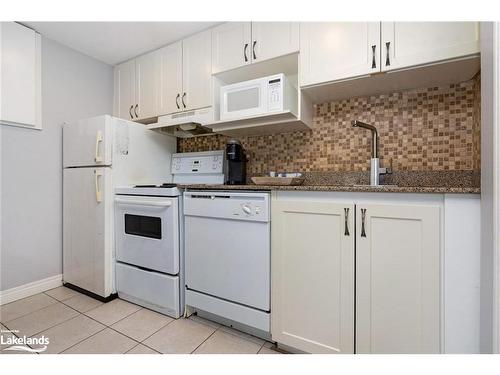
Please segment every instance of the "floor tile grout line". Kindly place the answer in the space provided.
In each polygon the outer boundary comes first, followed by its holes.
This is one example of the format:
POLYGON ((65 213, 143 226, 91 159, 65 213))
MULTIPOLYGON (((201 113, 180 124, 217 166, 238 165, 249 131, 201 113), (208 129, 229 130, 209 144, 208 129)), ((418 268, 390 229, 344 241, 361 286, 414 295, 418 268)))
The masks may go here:
POLYGON ((155 334, 157 333, 164 328, 168 326, 172 323, 179 319, 178 317, 177 319, 171 318, 173 319, 166 324, 160 328, 149 335, 144 339, 139 343, 141 343, 147 346, 144 342, 145 341, 155 334))
POLYGON ((213 331, 210 335, 197 346, 190 354, 195 354, 195 351, 200 347, 216 333, 220 327, 219 327, 213 331))
MULTIPOLYGON (((38 311, 44 308, 51 306, 51 305, 56 303, 59 302, 58 300, 48 295, 47 295, 43 292, 17 300, 1 306, 6 306, 12 303, 14 303, 22 300, 28 298, 38 295, 42 294, 54 300, 55 302, 46 306, 43 307, 35 310, 23 315, 21 315, 13 319, 8 320, 10 321, 15 320, 21 318, 30 314, 38 311)), ((6 322, 2 322, 0 321, 1 324, 5 326, 6 322)))
MULTIPOLYGON (((43 330, 33 333, 29 335, 24 335, 27 337, 33 337, 48 330, 60 325, 72 319, 77 317, 79 315, 74 315, 76 316, 72 316, 62 321, 50 326, 43 329, 43 330)), ((29 314, 27 315, 25 315, 25 317, 29 315, 31 315, 29 314)), ((53 306, 51 305, 50 305, 46 307, 53 306)), ((38 311, 42 310, 40 309, 41 310, 36 310, 38 311)), ((63 305, 66 306, 68 305, 63 305)))
POLYGON ((56 353, 58 354, 61 354, 75 346, 81 343, 86 340, 87 340, 108 328, 109 327, 105 326, 104 327, 96 332, 85 338, 70 346, 64 349, 60 352, 56 353))

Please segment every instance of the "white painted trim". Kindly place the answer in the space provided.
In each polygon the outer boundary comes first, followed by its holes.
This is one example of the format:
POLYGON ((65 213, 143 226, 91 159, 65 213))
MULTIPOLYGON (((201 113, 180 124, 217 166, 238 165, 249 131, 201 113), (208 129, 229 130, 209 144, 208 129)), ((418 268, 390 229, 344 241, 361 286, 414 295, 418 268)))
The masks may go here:
POLYGON ((43 279, 6 290, 0 292, 0 306, 14 301, 34 295, 54 288, 58 287, 62 285, 62 274, 57 275, 43 279))
POLYGON ((497 172, 500 165, 500 106, 499 102, 500 96, 500 24, 496 21, 493 26, 493 61, 495 61, 493 68, 493 143, 494 154, 493 157, 494 172, 493 181, 493 243, 493 323, 492 321, 493 335, 492 339, 493 343, 493 353, 500 353, 500 242, 498 230, 498 226, 500 222, 500 173, 497 172))

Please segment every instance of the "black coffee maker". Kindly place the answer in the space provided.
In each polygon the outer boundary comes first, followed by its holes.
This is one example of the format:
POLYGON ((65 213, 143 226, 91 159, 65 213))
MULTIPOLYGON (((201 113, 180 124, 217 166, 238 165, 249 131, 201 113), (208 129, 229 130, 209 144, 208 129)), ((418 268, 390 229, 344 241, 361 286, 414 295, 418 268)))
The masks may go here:
POLYGON ((245 152, 240 142, 236 139, 230 139, 226 145, 227 174, 226 184, 231 185, 241 185, 246 184, 246 157, 245 152))

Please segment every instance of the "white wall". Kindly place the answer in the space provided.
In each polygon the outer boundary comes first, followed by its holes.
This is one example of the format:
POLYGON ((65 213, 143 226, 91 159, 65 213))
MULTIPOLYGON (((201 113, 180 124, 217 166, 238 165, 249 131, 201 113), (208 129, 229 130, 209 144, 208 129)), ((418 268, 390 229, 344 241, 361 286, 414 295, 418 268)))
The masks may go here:
POLYGON ((481 22, 481 29, 481 147, 481 344, 481 353, 491 353, 493 349, 493 323, 492 319, 493 309, 493 249, 497 229, 495 221, 495 213, 493 208, 496 200, 496 195, 494 178, 496 174, 495 141, 496 134, 493 123, 494 99, 494 63, 495 65, 493 38, 493 22, 481 22))
POLYGON ((0 174, 0 201, 1 217, 0 240, 1 260, 0 290, 5 290, 62 273, 62 135, 61 126, 63 122, 112 112, 113 84, 113 72, 112 67, 48 39, 42 37, 42 131, 2 126, 0 128, 0 174))

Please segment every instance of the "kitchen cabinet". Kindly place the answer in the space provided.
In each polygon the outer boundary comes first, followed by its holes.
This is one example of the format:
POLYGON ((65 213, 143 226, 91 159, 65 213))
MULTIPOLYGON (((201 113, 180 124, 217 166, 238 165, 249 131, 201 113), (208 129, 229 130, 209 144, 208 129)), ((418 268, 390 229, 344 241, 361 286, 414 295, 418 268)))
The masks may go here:
POLYGON ((181 96, 183 91, 182 86, 183 75, 182 74, 182 41, 167 46, 161 49, 160 50, 161 69, 160 80, 160 107, 159 114, 167 114, 182 111, 181 96))
POLYGON ((399 353, 413 354, 440 353, 440 246, 440 208, 435 206, 393 205, 385 204, 360 204, 356 208, 356 353, 394 354, 399 353))
POLYGON ((285 55, 299 51, 299 24, 296 22, 252 22, 252 62, 257 62, 266 60, 285 55))
POLYGON ((359 199, 353 195, 335 195, 330 199, 325 199, 325 194, 310 194, 305 197, 298 193, 287 192, 272 196, 272 311, 271 334, 274 341, 301 351, 316 353, 440 353, 441 253, 441 207, 435 198, 424 204, 421 198, 413 198, 420 203, 394 198, 397 203, 389 203, 385 198, 359 199))
POLYGON ((182 76, 183 86, 182 103, 184 108, 189 110, 207 107, 212 105, 211 95, 212 91, 211 64, 211 56, 212 52, 211 41, 211 30, 200 33, 183 40, 183 71, 182 76))
POLYGON ((136 87, 135 91, 136 97, 136 107, 134 107, 134 113, 138 119, 143 119, 153 117, 158 114, 159 100, 159 87, 158 80, 160 65, 160 60, 158 52, 156 51, 139 57, 135 61, 135 80, 136 87))
POLYGON ((295 22, 228 22, 212 29, 212 49, 213 47, 212 73, 215 74, 237 68, 246 65, 267 60, 299 51, 299 24, 295 22))
POLYGON ((272 205, 272 308, 271 332, 273 340, 303 351, 315 353, 354 353, 354 206, 353 202, 341 203, 332 203, 273 200, 272 205))
POLYGON ((251 63, 251 53, 250 49, 251 39, 251 22, 228 22, 212 29, 212 72, 213 74, 233 69, 251 63))
POLYGON ((41 117, 41 36, 33 30, 14 22, 0 22, 0 124, 27 127, 41 129, 42 124, 41 117))
POLYGON ((343 96, 335 92, 335 88, 352 96, 379 93, 376 87, 381 87, 382 91, 420 87, 424 80, 426 85, 435 84, 447 84, 471 78, 479 69, 479 64, 466 58, 460 65, 457 61, 464 57, 479 56, 479 23, 475 22, 347 22, 309 23, 305 22, 300 24, 300 86, 312 86, 333 82, 337 85, 328 89, 335 94, 329 97, 313 91, 308 92, 312 96, 320 96, 324 100, 337 100, 343 96), (443 72, 441 67, 430 68, 419 75, 412 71, 407 75, 402 74, 389 77, 370 77, 371 81, 345 83, 345 81, 387 71, 403 70, 410 67, 430 66, 438 62, 446 62, 450 64, 448 71, 443 72))
POLYGON ((115 116, 125 119, 132 120, 141 120, 156 116, 158 112, 159 104, 159 85, 158 81, 160 65, 160 57, 158 52, 154 51, 116 66, 114 74, 115 94, 115 116))
POLYGON ((184 40, 165 47, 160 50, 161 59, 160 100, 160 109, 159 114, 164 115, 172 113, 208 107, 212 106, 212 100, 211 55, 212 51, 211 44, 211 31, 209 30, 196 34, 184 40))
POLYGON ((382 71, 389 71, 424 64, 431 63, 480 53, 479 36, 479 22, 381 22, 382 71))
POLYGON ((312 22, 300 24, 300 82, 301 86, 316 84, 348 78, 365 75, 380 71, 380 22, 312 22))

